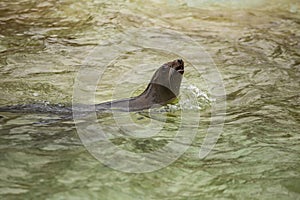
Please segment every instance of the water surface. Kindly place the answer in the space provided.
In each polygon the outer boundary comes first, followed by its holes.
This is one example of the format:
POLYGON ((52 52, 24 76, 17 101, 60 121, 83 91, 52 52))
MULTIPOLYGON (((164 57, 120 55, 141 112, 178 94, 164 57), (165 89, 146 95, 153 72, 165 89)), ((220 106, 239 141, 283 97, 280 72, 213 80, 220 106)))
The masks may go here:
MULTIPOLYGON (((194 121, 193 114, 197 111, 201 116, 196 136, 186 153, 168 167, 154 172, 142 174, 129 174, 114 170, 104 165, 92 156, 83 146, 72 120, 60 120, 58 116, 50 114, 33 114, 1 113, 0 124, 0 194, 3 199, 118 199, 300 199, 300 111, 299 107, 300 101, 300 4, 296 1, 252 1, 246 4, 239 1, 169 1, 165 4, 158 1, 50 1, 39 2, 23 0, 16 2, 3 0, 0 5, 0 105, 37 102, 70 104, 72 100, 74 82, 79 69, 94 69, 102 60, 102 55, 108 52, 95 50, 98 46, 110 46, 120 41, 120 36, 134 43, 135 37, 123 34, 131 28, 154 28, 167 29, 187 35, 200 44, 213 59, 223 79, 227 97, 227 113, 222 134, 212 152, 203 161, 197 157, 210 121, 210 109, 214 100, 209 93, 209 86, 203 77, 206 71, 198 73, 188 60, 186 60, 185 80, 182 85, 180 101, 152 114, 149 119, 148 114, 132 113, 131 118, 141 126, 147 126, 152 118, 163 127, 162 131, 150 138, 133 138, 121 131, 112 114, 102 114, 97 121, 107 133, 111 133, 111 141, 121 148, 137 153, 154 151, 171 142, 181 122, 181 105, 190 112, 189 121, 194 121), (199 105, 195 107, 188 101, 189 97, 196 99, 199 105)), ((143 90, 154 72, 161 64, 179 57, 176 53, 166 47, 166 51, 159 49, 145 49, 121 54, 107 68, 97 87, 95 101, 100 102, 116 98, 121 98, 136 94, 143 90)), ((183 128, 184 133, 188 135, 194 126, 190 124, 183 128)), ((119 120, 125 119, 128 115, 119 114, 119 120)), ((152 128, 144 130, 146 134, 156 130, 152 128)))

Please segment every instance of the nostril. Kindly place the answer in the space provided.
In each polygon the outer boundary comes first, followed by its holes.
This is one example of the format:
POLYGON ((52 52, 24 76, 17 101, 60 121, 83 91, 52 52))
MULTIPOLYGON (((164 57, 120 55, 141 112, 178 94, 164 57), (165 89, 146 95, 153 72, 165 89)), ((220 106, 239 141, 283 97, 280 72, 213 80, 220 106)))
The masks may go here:
POLYGON ((184 63, 183 62, 183 60, 181 59, 177 59, 177 62, 180 64, 184 63))

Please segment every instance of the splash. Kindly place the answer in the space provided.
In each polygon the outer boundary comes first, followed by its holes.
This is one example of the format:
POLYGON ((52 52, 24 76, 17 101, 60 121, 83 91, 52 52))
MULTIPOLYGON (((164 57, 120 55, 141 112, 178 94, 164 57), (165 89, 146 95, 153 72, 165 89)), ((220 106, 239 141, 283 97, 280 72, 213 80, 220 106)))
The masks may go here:
POLYGON ((203 91, 194 85, 190 84, 191 85, 183 85, 181 92, 180 100, 179 103, 182 109, 193 110, 202 110, 209 106, 212 100, 209 97, 205 91, 203 91))
POLYGON ((188 85, 182 85, 178 102, 175 102, 175 104, 169 104, 166 106, 160 109, 161 110, 172 112, 184 109, 185 110, 192 110, 196 111, 203 110, 210 106, 211 102, 215 101, 209 97, 207 93, 208 92, 203 91, 194 85, 190 84, 188 85))

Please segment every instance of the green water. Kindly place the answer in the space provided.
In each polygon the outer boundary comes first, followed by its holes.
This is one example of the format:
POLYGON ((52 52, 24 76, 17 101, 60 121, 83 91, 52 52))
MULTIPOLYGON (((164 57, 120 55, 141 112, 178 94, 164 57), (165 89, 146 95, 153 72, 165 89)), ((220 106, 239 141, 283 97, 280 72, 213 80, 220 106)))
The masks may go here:
MULTIPOLYGON (((127 34, 134 28, 140 30, 157 29, 162 30, 158 38, 163 38, 164 29, 174 32, 160 42, 167 42, 177 37, 176 32, 190 37, 202 47, 208 54, 191 55, 190 60, 184 60, 186 65, 180 100, 174 104, 152 113, 137 113, 101 114, 96 122, 109 136, 111 142, 122 149, 137 153, 150 153, 172 142, 179 129, 183 133, 182 142, 184 147, 184 136, 189 136, 196 130, 196 135, 186 152, 170 165, 149 173, 124 173, 100 162, 84 147, 72 120, 60 120, 58 115, 36 114, 0 113, 0 199, 300 199, 300 80, 300 3, 296 1, 253 1, 246 3, 239 1, 190 1, 186 0, 154 1, 29 1, 0 1, 0 105, 40 102, 70 104, 73 99, 73 90, 79 70, 92 71, 104 60, 104 56, 113 52, 121 54, 109 63, 97 86, 94 99, 89 99, 90 103, 131 96, 143 90, 156 69, 165 62, 178 58, 178 54, 168 45, 165 49, 141 48, 130 51, 137 43, 139 33, 127 34), (209 93, 211 85, 205 78, 213 65, 204 62, 199 73, 191 61, 205 58, 209 54, 222 77, 226 93, 226 115, 223 130, 214 148, 205 159, 199 159, 198 155, 211 120, 211 109, 214 104, 214 96, 209 93), (126 122, 130 118, 141 129, 140 135, 158 133, 148 138, 137 138, 130 134, 138 129, 126 122), (122 44, 126 50, 116 48, 122 44), (195 105, 191 100, 196 100, 199 105, 195 105), (182 119, 182 110, 186 113, 182 119)), ((182 45, 183 51, 192 48, 177 39, 176 47, 182 45)), ((131 161, 120 160, 121 166, 131 166, 131 161)), ((90 77, 86 76, 79 81, 88 82, 90 77)), ((150 32, 143 32, 143 37, 152 36, 150 32)))

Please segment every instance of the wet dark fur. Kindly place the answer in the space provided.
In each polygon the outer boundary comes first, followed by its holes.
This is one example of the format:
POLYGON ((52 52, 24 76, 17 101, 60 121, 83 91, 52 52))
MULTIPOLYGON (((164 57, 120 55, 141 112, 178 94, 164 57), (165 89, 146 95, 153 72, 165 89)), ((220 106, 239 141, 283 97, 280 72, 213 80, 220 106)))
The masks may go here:
MULTIPOLYGON (((95 105, 96 111, 99 112, 106 110, 110 110, 131 111, 138 111, 154 107, 158 107, 164 105, 173 100, 179 95, 179 90, 182 78, 182 74, 184 73, 184 62, 180 59, 164 64, 156 71, 147 87, 144 92, 137 96, 131 98, 101 103, 95 105)), ((16 105, 0 107, 0 112, 14 112, 37 113, 43 113, 66 114, 72 114, 72 107, 65 106, 54 104, 24 104, 22 105, 16 105)), ((81 109, 84 113, 84 106, 76 106, 75 109, 81 109)))

